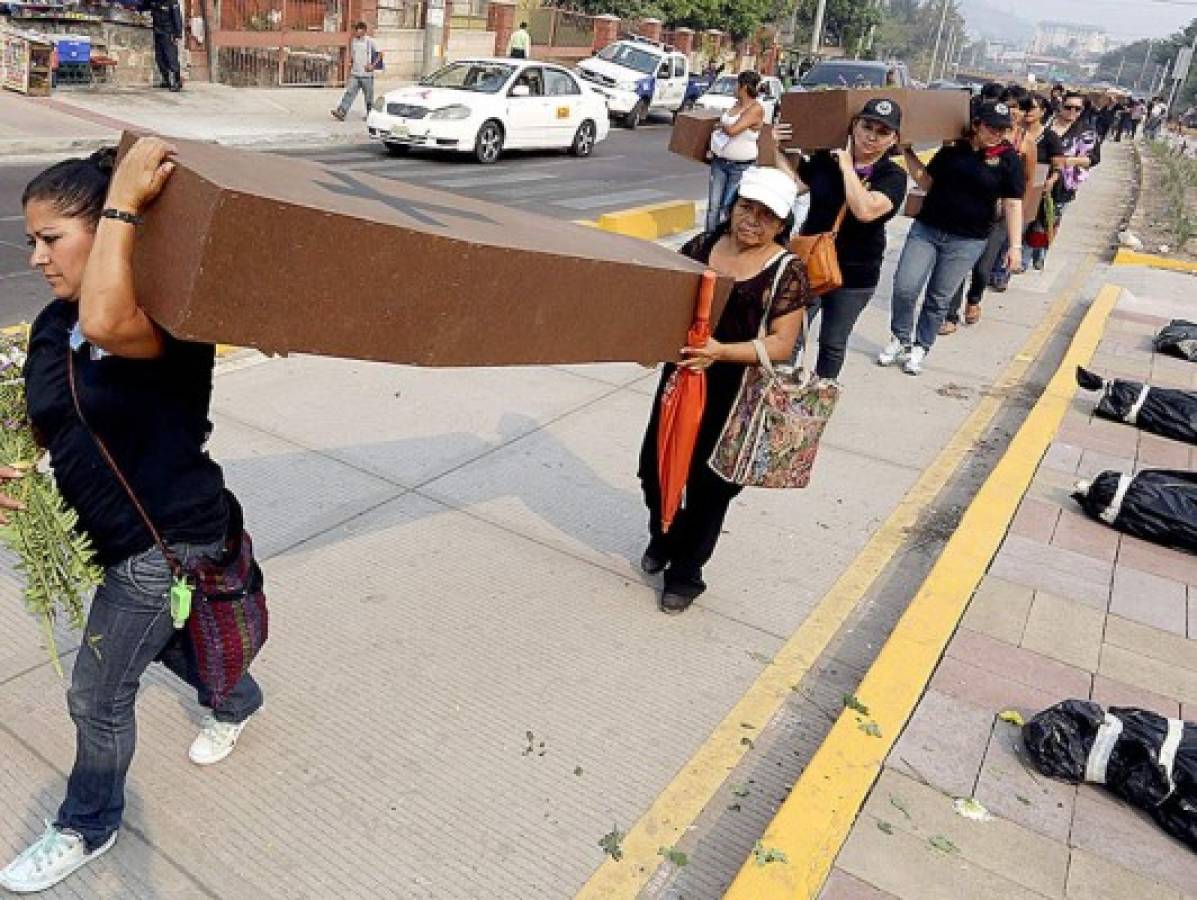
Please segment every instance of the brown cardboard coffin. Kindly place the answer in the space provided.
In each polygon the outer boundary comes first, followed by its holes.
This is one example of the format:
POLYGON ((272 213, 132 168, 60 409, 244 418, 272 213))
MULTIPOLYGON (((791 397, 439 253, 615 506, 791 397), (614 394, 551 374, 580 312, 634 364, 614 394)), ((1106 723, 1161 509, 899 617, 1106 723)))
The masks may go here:
POLYGON ((1032 178, 1032 182, 1025 193, 1023 201, 1023 221, 1024 227, 1029 226, 1037 216, 1044 192, 1046 181, 1050 171, 1050 164, 1037 164, 1032 178))
MULTIPOLYGON (((709 161, 708 155, 711 138, 721 114, 715 111, 696 109, 680 113, 676 116, 669 144, 669 151, 691 160, 705 163, 709 161)), ((767 166, 776 166, 776 149, 772 134, 772 126, 767 124, 762 127, 758 143, 758 165, 767 166)))
MULTIPOLYGON (((178 141, 177 168, 159 198, 146 212, 135 250, 135 274, 139 301, 153 319, 178 338, 251 346, 268 353, 298 352, 432 366, 464 366, 631 361, 648 364, 677 358, 693 316, 703 266, 654 244, 495 205, 306 161, 258 154, 190 141, 178 141)), ((721 278, 713 311, 716 318, 726 301, 731 282, 721 278)))
POLYGON ((868 100, 879 96, 897 102, 902 112, 901 140, 905 144, 920 145, 958 138, 965 134, 969 123, 969 100, 967 92, 951 90, 926 90, 902 88, 879 88, 875 89, 836 89, 790 92, 784 94, 781 101, 781 120, 792 127, 792 138, 784 145, 784 149, 799 148, 807 151, 845 146, 850 122, 868 100))

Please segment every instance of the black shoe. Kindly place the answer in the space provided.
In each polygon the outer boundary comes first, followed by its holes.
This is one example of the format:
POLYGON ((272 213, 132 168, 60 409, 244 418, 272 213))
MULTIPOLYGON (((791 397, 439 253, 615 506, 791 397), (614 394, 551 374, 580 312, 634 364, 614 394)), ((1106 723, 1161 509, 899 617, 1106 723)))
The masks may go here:
POLYGON ((173 92, 180 92, 183 88, 182 82, 178 81, 171 85, 169 89, 173 92))
POLYGON ((641 568, 647 575, 656 575, 665 569, 668 563, 667 559, 655 555, 653 548, 651 547, 643 553, 640 563, 641 568))
POLYGON ((665 573, 665 582, 660 603, 660 609, 667 614, 678 614, 688 609, 697 598, 706 590, 706 586, 700 575, 682 575, 672 568, 665 573))
POLYGON ((1037 258, 1032 261, 1033 269, 1038 270, 1044 270, 1044 260, 1037 258))
POLYGON ((661 611, 669 615, 677 615, 687 610, 694 601, 695 597, 690 597, 675 593, 666 588, 661 595, 660 606, 661 611))

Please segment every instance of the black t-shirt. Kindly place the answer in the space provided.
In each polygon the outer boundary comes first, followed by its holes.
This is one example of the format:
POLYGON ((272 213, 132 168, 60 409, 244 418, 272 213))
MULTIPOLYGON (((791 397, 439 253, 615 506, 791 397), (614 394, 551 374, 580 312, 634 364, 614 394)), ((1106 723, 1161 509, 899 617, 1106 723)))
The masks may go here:
POLYGON ((967 142, 942 147, 926 167, 934 183, 924 200, 918 219, 928 225, 958 236, 977 239, 987 238, 996 219, 998 200, 1006 198, 1022 198, 1025 190, 1023 165, 1017 152, 1010 144, 1002 144, 992 150, 974 150, 967 142))
MULTIPOLYGON (((211 428, 209 410, 215 354, 213 345, 179 341, 166 336, 163 356, 150 360, 136 360, 107 355, 95 360, 88 343, 73 352, 76 383, 85 418, 106 444, 156 529, 167 542, 207 543, 224 539, 228 518, 222 470, 203 449, 211 428)), ((78 319, 78 304, 57 300, 44 309, 32 327, 25 373, 29 415, 49 453, 58 486, 66 502, 78 512, 80 528, 91 537, 100 563, 107 566, 152 547, 153 538, 76 413, 68 379, 69 339, 78 319)))
MULTIPOLYGON (((848 210, 836 240, 837 254, 846 288, 874 288, 878 282, 886 246, 885 224, 903 207, 908 183, 908 174, 887 157, 883 157, 864 180, 868 190, 882 193, 892 201, 893 209, 882 218, 863 224, 848 210)), ((828 151, 821 151, 799 161, 798 175, 810 190, 810 210, 800 232, 803 236, 829 232, 845 202, 843 174, 837 161, 828 151)))
POLYGON ((1049 164, 1053 158, 1065 156, 1063 143, 1059 135, 1051 127, 1045 127, 1037 142, 1037 164, 1049 164))

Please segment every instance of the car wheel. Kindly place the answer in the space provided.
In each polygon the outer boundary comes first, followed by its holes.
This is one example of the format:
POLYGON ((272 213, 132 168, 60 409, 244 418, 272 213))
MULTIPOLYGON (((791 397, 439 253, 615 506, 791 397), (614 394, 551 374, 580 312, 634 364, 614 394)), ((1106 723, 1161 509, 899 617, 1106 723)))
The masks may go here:
POLYGON ((384 145, 388 153, 393 156, 402 156, 407 154, 411 148, 409 145, 392 142, 384 142, 384 145))
POLYGON ((579 127, 575 135, 570 151, 573 155, 582 158, 589 156, 594 149, 597 131, 594 123, 587 119, 579 127))
POLYGON ((483 164, 492 164, 498 161, 501 155, 504 141, 504 135, 502 127, 497 121, 489 120, 483 124, 478 133, 475 144, 475 155, 478 161, 483 164))
POLYGON ((648 113, 647 101, 641 99, 631 111, 626 116, 624 120, 624 124, 626 128, 633 130, 644 121, 648 113))

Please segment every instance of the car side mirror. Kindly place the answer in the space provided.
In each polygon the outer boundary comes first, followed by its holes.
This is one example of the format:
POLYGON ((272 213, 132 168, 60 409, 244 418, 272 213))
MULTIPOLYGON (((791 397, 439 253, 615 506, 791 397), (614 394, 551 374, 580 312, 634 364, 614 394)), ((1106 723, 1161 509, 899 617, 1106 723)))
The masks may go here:
POLYGON ((664 78, 669 78, 671 75, 671 68, 669 64, 662 64, 658 70, 657 77, 664 78))
POLYGON ((511 97, 527 97, 531 96, 531 88, 527 85, 521 84, 513 87, 511 91, 511 97))

